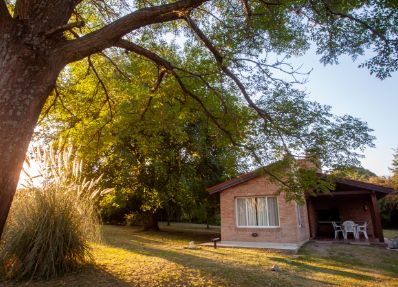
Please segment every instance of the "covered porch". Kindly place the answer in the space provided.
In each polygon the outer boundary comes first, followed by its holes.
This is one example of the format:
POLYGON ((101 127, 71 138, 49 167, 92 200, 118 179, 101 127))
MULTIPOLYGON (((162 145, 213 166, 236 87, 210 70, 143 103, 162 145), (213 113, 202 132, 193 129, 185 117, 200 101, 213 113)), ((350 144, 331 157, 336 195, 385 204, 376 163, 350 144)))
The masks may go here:
MULTIPOLYGON (((308 215, 310 231, 310 238, 320 240, 335 240, 334 228, 332 222, 339 224, 349 220, 359 225, 367 224, 367 234, 370 240, 366 240, 362 234, 359 240, 352 237, 348 237, 350 241, 359 242, 364 241, 384 243, 384 239, 378 203, 378 200, 388 194, 392 189, 358 181, 345 179, 334 179, 336 188, 333 192, 327 193, 319 193, 314 196, 307 196, 306 201, 307 201, 308 215)), ((339 242, 344 240, 340 233, 339 242)))

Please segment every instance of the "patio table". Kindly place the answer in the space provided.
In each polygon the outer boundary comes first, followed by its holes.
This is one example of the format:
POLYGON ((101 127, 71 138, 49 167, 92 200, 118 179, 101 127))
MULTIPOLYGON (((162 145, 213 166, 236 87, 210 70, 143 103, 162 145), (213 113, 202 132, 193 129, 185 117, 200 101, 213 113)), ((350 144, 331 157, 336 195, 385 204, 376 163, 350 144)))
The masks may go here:
POLYGON ((344 235, 344 239, 348 239, 347 238, 348 233, 352 233, 354 237, 355 240, 358 240, 358 224, 351 220, 347 220, 342 223, 342 227, 344 232, 343 235, 344 235))

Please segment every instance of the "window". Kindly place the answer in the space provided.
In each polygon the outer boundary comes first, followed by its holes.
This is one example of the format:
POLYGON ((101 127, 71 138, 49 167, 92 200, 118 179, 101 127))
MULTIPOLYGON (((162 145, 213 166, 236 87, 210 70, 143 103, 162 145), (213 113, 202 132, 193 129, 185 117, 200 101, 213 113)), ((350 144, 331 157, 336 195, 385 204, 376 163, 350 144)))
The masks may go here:
POLYGON ((279 227, 279 217, 278 212, 277 197, 241 197, 236 199, 236 209, 237 227, 279 227))
POLYGON ((302 216, 302 206, 298 203, 296 203, 296 209, 297 217, 298 225, 299 227, 303 227, 302 216))

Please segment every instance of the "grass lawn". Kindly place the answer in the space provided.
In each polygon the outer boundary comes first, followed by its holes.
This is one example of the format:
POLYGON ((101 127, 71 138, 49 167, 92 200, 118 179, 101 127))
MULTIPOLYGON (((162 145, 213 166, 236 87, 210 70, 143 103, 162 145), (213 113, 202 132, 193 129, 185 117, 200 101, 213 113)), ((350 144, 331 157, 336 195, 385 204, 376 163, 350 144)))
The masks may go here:
POLYGON ((323 244, 309 243, 296 255, 289 253, 266 250, 222 248, 201 247, 197 250, 185 249, 189 241, 202 242, 207 241, 219 232, 218 228, 207 230, 190 225, 182 225, 172 224, 172 227, 162 226, 162 232, 144 232, 132 227, 104 226, 104 240, 102 244, 93 246, 96 265, 84 268, 81 272, 44 282, 37 282, 18 284, 5 284, 1 286, 35 287, 70 286, 78 287, 83 286, 193 286, 379 286, 398 286, 398 252, 387 250, 377 247, 331 244, 323 244), (281 272, 269 271, 275 263, 280 267, 281 272))
POLYGON ((384 237, 391 239, 394 238, 398 238, 398 229, 384 229, 383 232, 384 237))

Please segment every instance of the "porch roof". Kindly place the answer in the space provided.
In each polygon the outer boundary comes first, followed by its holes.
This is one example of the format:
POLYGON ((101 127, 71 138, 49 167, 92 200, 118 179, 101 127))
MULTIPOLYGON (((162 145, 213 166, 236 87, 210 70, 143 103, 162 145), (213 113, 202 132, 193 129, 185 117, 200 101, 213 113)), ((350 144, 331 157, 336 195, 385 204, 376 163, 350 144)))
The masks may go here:
POLYGON ((387 194, 394 191, 394 189, 392 188, 387 187, 375 184, 363 182, 361 181, 344 178, 335 178, 333 179, 336 184, 344 185, 361 189, 369 190, 370 191, 374 191, 387 194))

